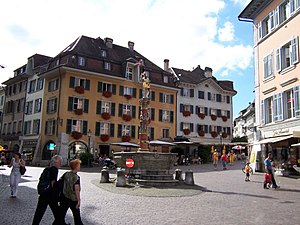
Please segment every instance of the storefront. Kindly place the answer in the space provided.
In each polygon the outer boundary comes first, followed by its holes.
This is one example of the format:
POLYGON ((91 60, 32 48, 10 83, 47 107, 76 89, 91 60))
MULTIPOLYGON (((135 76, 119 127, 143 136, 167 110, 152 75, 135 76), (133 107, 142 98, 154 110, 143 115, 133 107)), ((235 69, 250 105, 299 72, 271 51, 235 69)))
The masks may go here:
POLYGON ((34 154, 36 150, 36 148, 38 141, 37 139, 32 139, 30 140, 23 140, 22 150, 22 154, 24 152, 26 156, 26 161, 30 163, 31 162, 32 162, 34 154))

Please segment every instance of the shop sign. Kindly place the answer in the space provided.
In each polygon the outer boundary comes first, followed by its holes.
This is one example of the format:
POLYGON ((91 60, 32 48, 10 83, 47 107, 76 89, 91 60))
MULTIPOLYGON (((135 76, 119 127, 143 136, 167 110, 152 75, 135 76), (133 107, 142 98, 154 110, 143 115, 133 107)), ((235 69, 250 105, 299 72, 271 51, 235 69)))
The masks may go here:
POLYGON ((287 128, 283 129, 281 129, 275 130, 273 132, 273 137, 284 135, 289 134, 289 129, 287 128))
POLYGON ((37 144, 37 140, 24 140, 23 142, 23 146, 36 146, 37 144))

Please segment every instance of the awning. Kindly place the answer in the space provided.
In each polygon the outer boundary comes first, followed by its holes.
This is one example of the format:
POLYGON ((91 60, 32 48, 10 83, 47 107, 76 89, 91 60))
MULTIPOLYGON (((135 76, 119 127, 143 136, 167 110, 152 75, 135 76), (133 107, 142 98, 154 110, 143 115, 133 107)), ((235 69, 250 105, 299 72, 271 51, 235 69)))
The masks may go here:
POLYGON ((295 143, 297 144, 292 144, 291 147, 293 147, 300 146, 300 143, 295 143))
POLYGON ((285 136, 270 138, 268 138, 260 141, 259 144, 274 143, 282 141, 293 137, 293 135, 287 135, 289 136, 285 136))

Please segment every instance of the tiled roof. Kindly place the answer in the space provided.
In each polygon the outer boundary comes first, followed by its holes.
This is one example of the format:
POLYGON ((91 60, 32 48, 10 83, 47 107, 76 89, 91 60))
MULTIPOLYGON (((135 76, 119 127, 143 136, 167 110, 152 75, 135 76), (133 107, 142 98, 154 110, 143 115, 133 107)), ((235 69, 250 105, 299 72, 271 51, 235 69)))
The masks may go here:
POLYGON ((252 0, 240 14, 238 17, 239 20, 253 21, 261 11, 267 7, 272 1, 273 0, 252 0))
POLYGON ((47 64, 51 58, 51 57, 39 54, 36 54, 30 57, 29 58, 33 57, 34 59, 34 68, 47 64))

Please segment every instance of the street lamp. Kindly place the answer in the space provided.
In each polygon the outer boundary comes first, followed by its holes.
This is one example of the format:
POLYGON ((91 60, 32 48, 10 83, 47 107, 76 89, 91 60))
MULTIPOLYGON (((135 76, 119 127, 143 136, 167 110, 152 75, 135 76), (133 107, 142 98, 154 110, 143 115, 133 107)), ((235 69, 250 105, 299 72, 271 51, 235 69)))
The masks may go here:
POLYGON ((220 152, 222 155, 222 132, 221 130, 219 134, 220 138, 220 152))
POLYGON ((92 133, 90 129, 89 130, 87 134, 88 136, 88 150, 90 153, 91 149, 90 141, 92 133))

